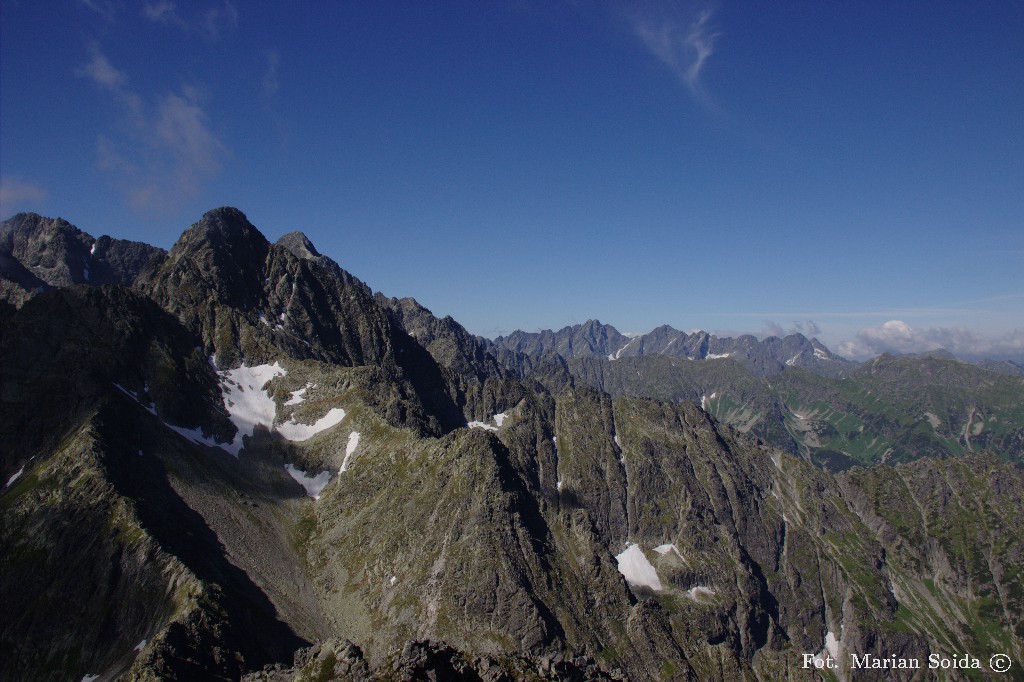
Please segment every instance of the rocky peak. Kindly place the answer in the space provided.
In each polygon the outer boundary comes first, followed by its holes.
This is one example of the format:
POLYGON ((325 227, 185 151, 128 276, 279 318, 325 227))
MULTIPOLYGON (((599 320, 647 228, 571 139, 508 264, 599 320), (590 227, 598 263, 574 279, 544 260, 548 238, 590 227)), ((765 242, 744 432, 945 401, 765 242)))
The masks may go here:
POLYGON ((269 242, 248 220, 244 213, 234 207, 222 207, 206 212, 200 220, 183 233, 171 252, 172 256, 178 251, 200 249, 208 247, 215 249, 227 249, 237 252, 235 256, 255 249, 265 254, 269 242))
POLYGON ((293 231, 282 236, 276 243, 276 245, 285 248, 298 258, 305 259, 315 259, 322 256, 305 234, 300 231, 293 231))
MULTIPOLYGON (((212 294, 215 300, 244 309, 258 303, 263 286, 265 264, 270 248, 269 242, 248 220, 240 210, 229 207, 223 207, 210 211, 184 232, 169 253, 168 259, 170 268, 182 271, 178 287, 184 295, 182 302, 190 306, 212 294)), ((159 291, 149 292, 160 300, 159 291)))

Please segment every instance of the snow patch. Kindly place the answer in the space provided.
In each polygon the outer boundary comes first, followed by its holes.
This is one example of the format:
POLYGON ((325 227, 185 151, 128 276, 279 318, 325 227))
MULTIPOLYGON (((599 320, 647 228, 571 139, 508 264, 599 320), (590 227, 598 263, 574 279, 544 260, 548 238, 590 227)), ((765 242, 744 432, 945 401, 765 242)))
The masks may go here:
POLYGON ((491 431, 498 431, 498 428, 479 421, 472 421, 467 423, 467 428, 480 428, 491 431))
MULTIPOLYGON (((173 425, 165 421, 161 420, 161 424, 190 441, 197 444, 210 447, 220 447, 230 452, 231 444, 225 444, 219 443, 212 438, 205 436, 199 428, 189 428, 173 425)), ((154 417, 158 417, 156 410, 150 405, 146 405, 140 400, 139 396, 117 383, 112 383, 115 387, 142 407, 154 417)), ((142 456, 143 452, 139 450, 138 454, 142 456)), ((237 457, 237 451, 232 453, 237 457)))
POLYGON ((317 434, 340 423, 344 418, 346 414, 345 410, 341 408, 331 408, 325 415, 312 424, 304 424, 296 422, 293 417, 287 422, 283 423, 277 427, 277 431, 286 439, 292 441, 305 441, 317 434))
POLYGON ((10 476, 5 486, 5 488, 9 487, 23 474, 24 470, 24 465, 16 472, 10 476))
POLYGON ((145 647, 147 643, 147 639, 143 639, 133 648, 137 652, 142 652, 142 651, 145 647))
POLYGON ((621 348, 616 351, 613 356, 609 356, 609 360, 618 360, 625 349, 640 337, 634 337, 621 348))
POLYGON ((396 576, 392 576, 389 581, 389 586, 393 586, 395 585, 397 581, 397 577, 396 576))
POLYGON ((716 359, 721 359, 730 357, 731 353, 718 354, 712 353, 708 353, 705 358, 709 360, 716 359))
POLYGON ((677 547, 673 544, 663 544, 654 548, 654 552, 655 551, 662 555, 666 555, 670 552, 674 553, 681 559, 685 560, 679 551, 677 547))
POLYGON ((699 586, 699 585, 689 589, 686 593, 687 597, 692 600, 699 601, 703 598, 710 598, 715 595, 715 591, 712 589, 705 586, 699 586))
POLYGON ((360 433, 353 431, 349 436, 345 454, 342 464, 339 470, 339 475, 347 471, 350 459, 358 446, 360 438, 360 433))
POLYGON ((556 483, 556 490, 560 492, 563 486, 563 482, 559 479, 556 483))
POLYGON ((99 678, 99 674, 85 674, 81 680, 81 682, 93 682, 99 678))
POLYGON ((825 657, 830 657, 834 660, 838 660, 839 656, 839 642, 832 631, 830 630, 826 633, 822 651, 814 656, 814 661, 821 661, 820 665, 825 666, 825 657))
POLYGON ((504 412, 493 415, 493 419, 499 428, 502 426, 504 421, 508 416, 508 414, 504 412))
MULTIPOLYGON (((195 428, 191 429, 174 425, 161 421, 164 426, 196 444, 211 447, 219 447, 229 451, 237 457, 239 453, 231 450, 232 444, 219 443, 212 438, 205 436, 199 428, 195 428)), ((150 410, 154 415, 156 411, 150 410)))
POLYGON ((329 483, 331 476, 329 471, 325 471, 320 473, 315 476, 311 476, 291 464, 286 464, 284 467, 291 477, 295 480, 305 489, 308 496, 316 500, 324 488, 329 483))
POLYGON ((614 441, 617 447, 621 450, 623 450, 623 447, 617 432, 614 436, 614 441))
POLYGON ((702 410, 706 410, 706 402, 707 398, 706 394, 702 394, 701 399, 700 405, 702 410))
POLYGON ((252 436, 257 425, 272 430, 276 411, 274 400, 262 389, 274 377, 283 376, 287 373, 277 361, 273 365, 245 366, 220 372, 222 397, 231 421, 238 430, 232 442, 220 446, 237 457, 242 448, 244 436, 252 436))
POLYGON ((290 397, 288 401, 284 402, 284 406, 298 405, 305 401, 305 396, 308 386, 307 386, 290 393, 290 397))
POLYGON ((654 568, 650 563, 639 546, 634 543, 630 543, 625 550, 615 557, 618 565, 618 570, 624 577, 628 583, 634 586, 645 586, 657 591, 664 590, 654 568))
POLYGON ((821 360, 830 360, 829 356, 825 352, 818 348, 814 348, 814 358, 821 360))
POLYGON ((788 366, 793 366, 800 357, 801 353, 799 353, 788 360, 784 363, 788 366))

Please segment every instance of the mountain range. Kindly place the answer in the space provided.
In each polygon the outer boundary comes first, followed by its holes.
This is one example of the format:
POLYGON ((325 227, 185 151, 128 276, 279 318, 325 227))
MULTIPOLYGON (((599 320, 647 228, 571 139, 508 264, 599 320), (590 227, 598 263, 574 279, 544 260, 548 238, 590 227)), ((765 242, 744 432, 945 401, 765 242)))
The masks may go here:
POLYGON ((0 225, 0 546, 0 678, 15 680, 119 679, 395 680, 1007 679, 989 670, 992 655, 1007 654, 1018 679, 1024 663, 1024 475, 1024 384, 1020 378, 941 357, 888 357, 856 366, 806 337, 728 339, 664 327, 630 338, 597 321, 553 332, 482 339, 409 299, 387 298, 353 277, 297 232, 271 243, 235 208, 205 213, 167 252, 144 244, 88 235, 62 220, 21 213, 0 225), (855 670, 864 659, 918 661, 925 670, 855 670), (982 669, 927 669, 930 655, 945 661, 977 659, 982 669))

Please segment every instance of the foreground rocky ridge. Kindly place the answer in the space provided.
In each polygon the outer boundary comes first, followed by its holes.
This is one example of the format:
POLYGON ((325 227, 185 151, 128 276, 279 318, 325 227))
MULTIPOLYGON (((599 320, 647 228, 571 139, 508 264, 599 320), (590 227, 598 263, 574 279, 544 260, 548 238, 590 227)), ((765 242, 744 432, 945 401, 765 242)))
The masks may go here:
MULTIPOLYGON (((235 209, 212 211, 134 277, 135 287, 79 285, 33 295, 17 309, 6 308, 0 339, 0 405, 3 472, 0 598, 13 617, 0 624, 0 675, 5 679, 80 679, 84 674, 130 679, 436 679, 815 679, 802 654, 835 653, 844 662, 834 675, 848 680, 850 653, 927 659, 928 653, 1009 653, 1022 663, 1021 471, 989 454, 851 471, 837 477, 721 422, 692 402, 669 403, 628 395, 613 397, 580 381, 560 354, 493 353, 451 319, 439 320, 413 301, 377 297, 296 233, 271 244, 235 209), (252 429, 238 418, 241 397, 263 405, 252 429), (238 391, 235 369, 262 377, 238 391)), ((888 672, 856 679, 912 679, 888 672)))

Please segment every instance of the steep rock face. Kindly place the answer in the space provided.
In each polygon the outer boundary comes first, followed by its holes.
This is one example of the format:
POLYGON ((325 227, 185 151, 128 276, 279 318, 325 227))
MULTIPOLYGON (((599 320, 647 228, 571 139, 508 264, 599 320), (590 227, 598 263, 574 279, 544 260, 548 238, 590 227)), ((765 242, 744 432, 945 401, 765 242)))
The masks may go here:
POLYGON ((613 363, 591 358, 576 359, 569 363, 569 370, 580 382, 616 397, 645 397, 667 402, 690 401, 701 405, 704 410, 722 422, 768 441, 774 446, 794 454, 798 452, 797 444, 786 427, 781 402, 766 380, 753 375, 735 361, 693 362, 660 355, 626 356, 613 363))
POLYGON ((210 435, 229 441, 235 430, 224 411, 213 370, 195 346, 195 341, 176 320, 144 297, 122 288, 79 286, 45 293, 28 301, 0 330, 0 365, 3 371, 3 391, 0 395, 0 437, 6 446, 0 452, 0 466, 8 475, 25 462, 27 452, 55 448, 66 428, 66 421, 91 409, 112 391, 126 390, 153 409, 162 419, 186 428, 198 428, 210 435))
POLYGON ((165 551, 142 526, 132 502, 119 495, 106 478, 107 464, 97 426, 88 421, 67 433, 52 456, 38 455, 0 499, 3 511, 0 527, 0 544, 3 548, 3 574, 0 589, 5 615, 0 628, 0 676, 7 680, 80 679, 83 675, 112 668, 124 671, 132 661, 134 648, 141 640, 149 640, 202 590, 198 580, 182 563, 165 551))
POLYGON ((374 299, 387 313, 393 324, 412 336, 442 368, 451 393, 455 398, 467 421, 483 421, 501 410, 497 405, 514 404, 528 391, 513 377, 524 378, 524 374, 506 366, 506 362, 526 355, 503 351, 503 360, 497 359, 485 340, 472 335, 451 317, 440 319, 411 298, 388 298, 378 293, 374 299))
POLYGON ((215 356, 218 367, 233 367, 245 361, 256 365, 282 352, 293 358, 308 358, 348 366, 375 366, 397 391, 380 397, 382 407, 397 422, 410 422, 434 434, 465 423, 439 367, 420 345, 389 321, 387 314, 374 301, 370 289, 325 257, 317 255, 293 235, 282 245, 271 245, 238 209, 224 208, 211 211, 182 235, 163 262, 145 272, 136 286, 176 316, 202 339, 205 352, 215 356))
POLYGON ((675 406, 635 399, 610 400, 592 391, 568 389, 552 405, 529 398, 516 404, 493 433, 477 428, 432 443, 382 431, 340 478, 321 494, 307 551, 330 612, 345 615, 337 627, 362 648, 373 670, 410 638, 443 640, 472 655, 496 655, 513 650, 540 656, 557 650, 595 657, 605 671, 635 679, 731 679, 743 675, 772 680, 799 671, 801 652, 821 652, 830 631, 845 652, 928 657, 927 642, 912 632, 884 629, 897 618, 882 546, 846 503, 842 491, 828 474, 721 426, 692 405, 675 406), (634 545, 661 581, 655 590, 623 579, 615 558, 634 545))
POLYGON ((11 254, 9 245, 0 241, 0 302, 20 307, 31 296, 46 289, 48 284, 33 273, 11 254))
MULTIPOLYGON (((211 456, 169 426, 194 427, 228 441, 235 431, 225 415, 214 372, 179 322, 143 296, 119 287, 77 287, 40 294, 11 316, 0 337, 0 419, 5 486, 1 498, 0 544, 3 548, 0 596, 10 614, 0 626, 0 675, 5 679, 78 679, 87 674, 121 675, 141 659, 164 679, 193 679, 216 676, 238 677, 243 670, 286 659, 305 642, 277 618, 275 605, 225 554, 236 543, 224 535, 225 514, 211 520, 196 511, 203 499, 229 500, 234 482, 203 462, 211 456)), ((265 501, 273 514, 281 495, 263 496, 250 481, 247 494, 265 501)), ((263 537, 259 561, 272 557, 273 537, 263 537)))
POLYGON ((832 632, 846 650, 862 653, 925 652, 921 640, 865 636, 854 624, 892 621, 895 602, 885 588, 882 550, 842 500, 841 492, 828 475, 716 423, 691 403, 674 406, 642 400, 615 400, 615 428, 622 447, 627 485, 628 542, 637 544, 658 571, 663 589, 652 592, 686 661, 699 677, 729 678, 753 673, 768 680, 799 669, 797 652, 820 652, 827 632, 832 632))
POLYGON ((853 507, 885 547, 894 593, 900 601, 896 624, 900 628, 927 636, 931 648, 952 655, 965 651, 986 661, 994 653, 1013 655, 1018 671, 1024 660, 1024 549, 1018 539, 1024 524, 1024 474, 1019 467, 1003 463, 989 454, 973 454, 953 459, 925 459, 893 467, 855 468, 838 477, 853 507))
POLYGON ((487 378, 504 378, 509 374, 484 347, 480 339, 472 335, 450 316, 439 319, 412 298, 389 298, 377 293, 376 300, 396 323, 418 342, 428 350, 438 363, 460 375, 470 375, 481 381, 487 378))
POLYGON ((90 249, 95 240, 63 219, 51 219, 29 213, 21 213, 3 222, 0 232, 0 238, 7 252, 41 280, 54 287, 66 286, 85 282, 84 271, 87 264, 90 249))
POLYGON ((106 236, 96 239, 60 218, 52 219, 29 213, 16 215, 0 224, 0 279, 6 299, 18 305, 39 290, 85 283, 98 285, 109 284, 131 285, 142 270, 163 256, 162 250, 143 243, 116 239, 106 236))

